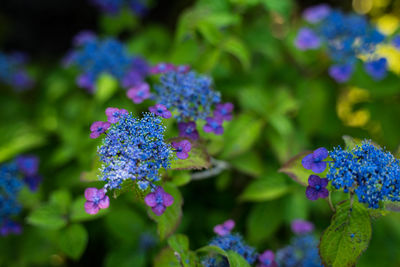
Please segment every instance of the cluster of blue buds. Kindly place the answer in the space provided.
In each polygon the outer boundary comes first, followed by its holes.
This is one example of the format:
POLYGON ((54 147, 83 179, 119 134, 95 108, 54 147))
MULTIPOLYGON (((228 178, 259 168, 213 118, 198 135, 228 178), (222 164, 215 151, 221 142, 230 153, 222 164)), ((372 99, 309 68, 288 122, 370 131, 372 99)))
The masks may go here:
POLYGON ((19 91, 30 89, 33 85, 33 80, 26 71, 25 64, 27 60, 27 56, 19 52, 7 54, 0 52, 0 82, 8 85, 14 88, 19 91))
POLYGON ((38 169, 39 159, 33 156, 21 156, 10 162, 0 165, 0 235, 4 236, 10 234, 20 234, 22 230, 22 226, 12 219, 22 211, 22 207, 18 200, 19 193, 24 186, 28 186, 31 191, 35 191, 40 183, 41 178, 38 174, 38 169))
MULTIPOLYGON (((159 113, 156 107, 154 112, 143 113, 143 117, 138 119, 124 109, 112 108, 106 108, 107 122, 97 121, 92 124, 90 138, 96 138, 105 133, 101 146, 97 149, 102 163, 101 171, 99 179, 106 182, 103 189, 90 188, 86 189, 85 194, 86 199, 85 208, 87 213, 91 214, 95 214, 101 209, 109 208, 109 199, 106 193, 111 190, 120 189, 124 181, 129 180, 134 181, 140 190, 150 192, 145 198, 145 203, 152 208, 153 212, 159 216, 163 214, 167 207, 173 204, 174 198, 156 184, 161 180, 160 173, 160 169, 169 169, 172 157, 172 153, 176 152, 178 158, 183 151, 177 150, 173 150, 171 144, 167 143, 164 138, 165 127, 162 123, 162 118, 166 118, 165 114, 169 110, 162 109, 159 113)), ((185 155, 190 151, 190 147, 185 151, 185 155)))
MULTIPOLYGON (((256 250, 252 247, 246 244, 242 237, 238 234, 229 234, 231 233, 221 236, 217 236, 210 241, 209 245, 216 246, 226 251, 231 250, 239 254, 250 264, 256 263, 257 258, 257 254, 256 250)), ((216 266, 221 267, 229 266, 227 259, 221 256, 208 256, 202 260, 203 266, 208 267, 212 267, 216 266)))
POLYGON ((326 45, 329 54, 335 65, 330 67, 329 72, 330 76, 338 82, 344 82, 349 80, 354 70, 354 66, 358 57, 363 56, 367 59, 364 67, 366 71, 373 79, 378 80, 382 79, 386 76, 387 68, 387 61, 385 58, 377 57, 375 53, 377 46, 385 41, 386 37, 367 21, 365 16, 354 14, 345 14, 338 10, 333 10, 328 6, 324 4, 306 9, 303 14, 304 19, 311 24, 309 27, 300 28, 294 44, 301 50, 316 49, 322 45, 326 45))
POLYGON ((147 64, 142 58, 133 56, 128 53, 125 48, 124 45, 117 40, 111 38, 101 39, 97 38, 94 34, 88 31, 85 31, 80 33, 75 37, 74 42, 76 49, 68 54, 64 61, 66 66, 72 65, 77 67, 80 70, 81 74, 77 79, 77 84, 81 87, 93 92, 95 89, 95 85, 98 78, 102 73, 106 73, 112 76, 120 82, 123 88, 127 88, 141 84, 150 70, 147 64))
POLYGON ((144 15, 147 13, 148 9, 148 0, 91 0, 91 2, 95 5, 99 7, 102 12, 107 13, 113 15, 120 13, 123 8, 126 7, 130 8, 134 13, 140 16, 144 15))
POLYGON ((299 220, 294 220, 292 223, 292 229, 296 236, 292 238, 291 243, 287 246, 280 249, 276 252, 276 261, 278 266, 283 267, 323 267, 318 251, 318 241, 313 234, 314 227, 313 224, 307 221, 299 220))
POLYGON ((224 133, 223 122, 232 120, 233 103, 221 103, 221 97, 219 92, 213 90, 212 85, 212 79, 206 76, 197 74, 195 71, 191 71, 189 66, 184 65, 178 66, 168 63, 160 63, 150 69, 150 74, 161 74, 160 83, 154 86, 155 92, 151 94, 149 85, 145 83, 133 87, 127 92, 127 96, 135 103, 140 103, 147 99, 151 99, 156 101, 157 105, 161 105, 170 110, 178 122, 179 136, 184 138, 188 138, 195 141, 199 138, 199 134, 197 130, 196 123, 199 119, 207 121, 203 128, 206 133, 212 132, 215 134, 220 135, 224 133))
POLYGON ((329 170, 327 176, 328 179, 336 189, 342 189, 346 192, 353 191, 357 196, 359 202, 368 204, 369 208, 379 208, 379 201, 400 201, 400 161, 394 157, 391 153, 372 144, 371 141, 364 140, 361 145, 356 146, 350 150, 344 150, 339 146, 330 151, 329 156, 333 159, 329 163, 329 170))

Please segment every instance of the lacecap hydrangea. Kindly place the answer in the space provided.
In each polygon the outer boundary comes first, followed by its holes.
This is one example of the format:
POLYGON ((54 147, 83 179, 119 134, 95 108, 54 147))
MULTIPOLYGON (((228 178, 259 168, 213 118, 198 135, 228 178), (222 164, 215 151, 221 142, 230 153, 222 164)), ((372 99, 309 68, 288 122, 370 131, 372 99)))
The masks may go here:
POLYGON ((359 202, 368 204, 368 208, 379 208, 379 201, 392 201, 396 202, 400 201, 400 161, 394 157, 391 153, 373 144, 368 140, 364 140, 361 145, 356 146, 350 150, 343 149, 339 146, 330 151, 329 155, 332 159, 329 163, 329 168, 327 178, 336 189, 342 189, 346 192, 353 191, 357 196, 359 202))
POLYGON ((149 192, 145 199, 145 203, 152 208, 153 212, 157 215, 161 215, 165 210, 169 206, 173 204, 173 198, 158 185, 161 179, 160 174, 160 169, 169 169, 173 151, 179 153, 179 151, 173 150, 170 144, 166 142, 164 137, 165 127, 162 122, 162 116, 158 116, 153 113, 143 113, 142 118, 136 118, 130 113, 123 109, 111 108, 107 108, 106 113, 108 118, 108 122, 96 122, 91 125, 91 137, 96 138, 104 134, 104 138, 98 149, 98 153, 102 164, 99 177, 105 184, 103 189, 98 190, 93 189, 88 193, 87 200, 87 212, 93 214, 97 213, 100 209, 107 208, 109 204, 109 200, 105 193, 116 189, 120 189, 124 181, 129 180, 133 181, 139 189, 145 192, 149 192))
POLYGON ((221 103, 221 94, 213 89, 213 83, 210 77, 196 73, 195 71, 191 71, 189 67, 185 65, 178 66, 168 63, 160 63, 150 69, 150 73, 155 74, 161 74, 159 83, 154 86, 155 93, 150 93, 150 87, 146 84, 131 88, 127 93, 128 97, 132 99, 134 103, 140 103, 146 99, 151 99, 164 106, 171 111, 175 118, 178 122, 179 136, 193 140, 197 140, 199 136, 196 125, 199 120, 207 121, 203 128, 204 132, 212 132, 218 135, 223 134, 223 122, 228 121, 232 119, 233 103, 221 103))
POLYGON ((0 235, 19 234, 22 232, 22 226, 14 220, 21 212, 23 207, 19 201, 18 196, 23 187, 26 186, 32 191, 36 190, 42 178, 37 174, 39 161, 37 157, 33 156, 21 156, 8 163, 4 163, 0 165, 0 235))
POLYGON ((29 89, 33 86, 33 80, 28 73, 25 66, 27 60, 27 56, 25 54, 17 52, 8 54, 0 52, 0 82, 1 82, 12 87, 17 91, 21 91, 29 89))
POLYGON ((96 35, 88 31, 83 31, 77 35, 74 39, 75 50, 70 52, 64 59, 64 65, 69 66, 71 65, 77 67, 81 73, 77 79, 77 85, 91 92, 95 91, 96 82, 100 75, 104 73, 108 74, 119 81, 123 88, 129 88, 142 83, 149 71, 149 67, 143 58, 133 56, 129 54, 123 44, 117 40, 112 38, 98 39, 96 35))
POLYGON ((327 47, 328 53, 334 62, 329 71, 330 76, 338 82, 345 82, 350 78, 354 70, 357 58, 363 57, 366 61, 364 65, 365 70, 373 79, 378 80, 382 79, 386 76, 387 66, 387 62, 385 58, 378 57, 375 52, 377 46, 385 41, 386 37, 375 28, 364 16, 356 14, 345 14, 338 10, 332 9, 326 5, 319 5, 306 9, 303 14, 303 17, 310 25, 300 29, 295 41, 295 45, 301 50, 316 49, 323 45, 327 47))

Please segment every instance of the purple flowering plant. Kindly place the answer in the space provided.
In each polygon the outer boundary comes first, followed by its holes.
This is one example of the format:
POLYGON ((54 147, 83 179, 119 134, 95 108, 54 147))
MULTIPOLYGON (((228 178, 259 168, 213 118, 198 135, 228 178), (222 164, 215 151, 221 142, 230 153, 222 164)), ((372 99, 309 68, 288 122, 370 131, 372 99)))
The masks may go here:
MULTIPOLYGON (((346 143, 346 148, 339 146, 329 150, 322 147, 310 152, 302 153, 292 159, 283 166, 280 171, 287 174, 297 182, 306 186, 305 195, 307 199, 314 201, 320 198, 326 199, 334 214, 330 225, 321 237, 319 252, 323 261, 329 265, 333 260, 330 250, 330 246, 337 241, 331 241, 335 238, 344 238, 345 242, 357 249, 358 253, 346 259, 349 264, 355 264, 358 257, 368 246, 371 235, 371 213, 378 213, 384 216, 397 207, 400 200, 400 160, 396 158, 389 152, 369 140, 359 141, 347 136, 343 138, 346 143), (354 246, 355 235, 361 240, 354 246), (347 218, 358 222, 352 224, 347 218), (349 229, 352 229, 352 234, 348 234, 349 229), (336 205, 332 199, 338 200, 336 205), (343 227, 338 228, 341 223, 343 227)), ((310 231, 314 228, 301 221, 296 221, 292 226, 293 231, 299 234, 310 231)))

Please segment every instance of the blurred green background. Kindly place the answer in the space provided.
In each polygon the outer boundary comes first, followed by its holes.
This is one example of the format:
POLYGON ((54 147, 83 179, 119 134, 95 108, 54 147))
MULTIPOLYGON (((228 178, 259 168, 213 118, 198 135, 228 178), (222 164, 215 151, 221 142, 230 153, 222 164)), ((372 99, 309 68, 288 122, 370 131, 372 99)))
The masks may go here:
MULTIPOLYGON (((98 186, 97 182, 88 182, 93 174, 98 140, 89 139, 89 126, 93 121, 104 119, 104 108, 111 106, 124 108, 137 114, 147 109, 146 104, 134 105, 125 95, 125 91, 105 80, 99 82, 99 90, 93 96, 75 85, 76 71, 62 68, 61 59, 70 47, 73 36, 82 29, 92 29, 101 36, 114 36, 124 41, 130 52, 144 57, 151 63, 166 62, 189 64, 197 71, 213 77, 216 90, 221 91, 223 100, 235 103, 234 119, 226 125, 225 135, 218 137, 209 135, 208 150, 213 157, 229 162, 230 167, 217 176, 197 181, 187 181, 188 173, 175 175, 172 181, 179 186, 184 200, 182 219, 177 231, 188 235, 192 249, 206 245, 212 236, 212 227, 231 217, 237 222, 236 230, 242 233, 250 244, 262 251, 268 248, 275 250, 287 244, 291 236, 290 221, 296 218, 308 219, 316 224, 318 235, 329 225, 331 211, 325 201, 310 202, 305 198, 304 189, 278 170, 288 159, 300 152, 322 146, 331 147, 343 144, 342 135, 372 139, 395 153, 399 151, 400 79, 400 52, 383 50, 391 55, 390 67, 392 71, 384 81, 375 82, 358 66, 355 75, 347 84, 338 85, 326 74, 331 62, 323 50, 300 52, 292 45, 295 35, 302 22, 301 11, 310 5, 328 3, 343 10, 366 14, 384 30, 397 29, 400 16, 400 1, 376 0, 333 1, 243 0, 153 1, 149 14, 142 19, 126 11, 117 16, 103 15, 86 1, 54 1, 2 0, 0 4, 0 47, 2 51, 21 50, 30 54, 29 71, 37 81, 34 89, 20 94, 1 84, 0 98, 0 162, 4 162, 22 153, 36 154, 41 158, 40 171, 44 178, 38 194, 22 194, 21 201, 26 208, 24 230, 22 236, 9 236, 0 239, 0 266, 151 266, 158 253, 167 243, 157 238, 156 224, 148 218, 144 205, 137 200, 134 193, 125 194, 117 200, 111 200, 111 208, 95 217, 83 214, 83 190, 89 186, 98 186), (31 215, 44 208, 55 220, 43 222, 31 215), (63 241, 69 239, 68 248, 63 241)), ((400 266, 400 215, 392 214, 374 221, 371 245, 360 259, 358 266, 400 266)))

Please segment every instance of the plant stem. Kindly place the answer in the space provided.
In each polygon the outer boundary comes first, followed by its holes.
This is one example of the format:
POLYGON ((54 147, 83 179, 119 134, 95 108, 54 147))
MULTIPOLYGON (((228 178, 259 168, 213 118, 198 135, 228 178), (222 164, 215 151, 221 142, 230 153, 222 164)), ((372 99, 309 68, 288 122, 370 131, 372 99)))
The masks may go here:
POLYGON ((330 207, 333 212, 336 212, 335 208, 332 202, 331 195, 331 193, 329 193, 328 198, 328 202, 330 207))
POLYGON ((230 168, 230 166, 227 162, 219 160, 217 160, 213 158, 211 158, 211 163, 213 166, 213 167, 207 170, 199 172, 196 172, 191 175, 191 179, 194 180, 200 180, 208 178, 213 177, 219 174, 223 171, 230 168))

